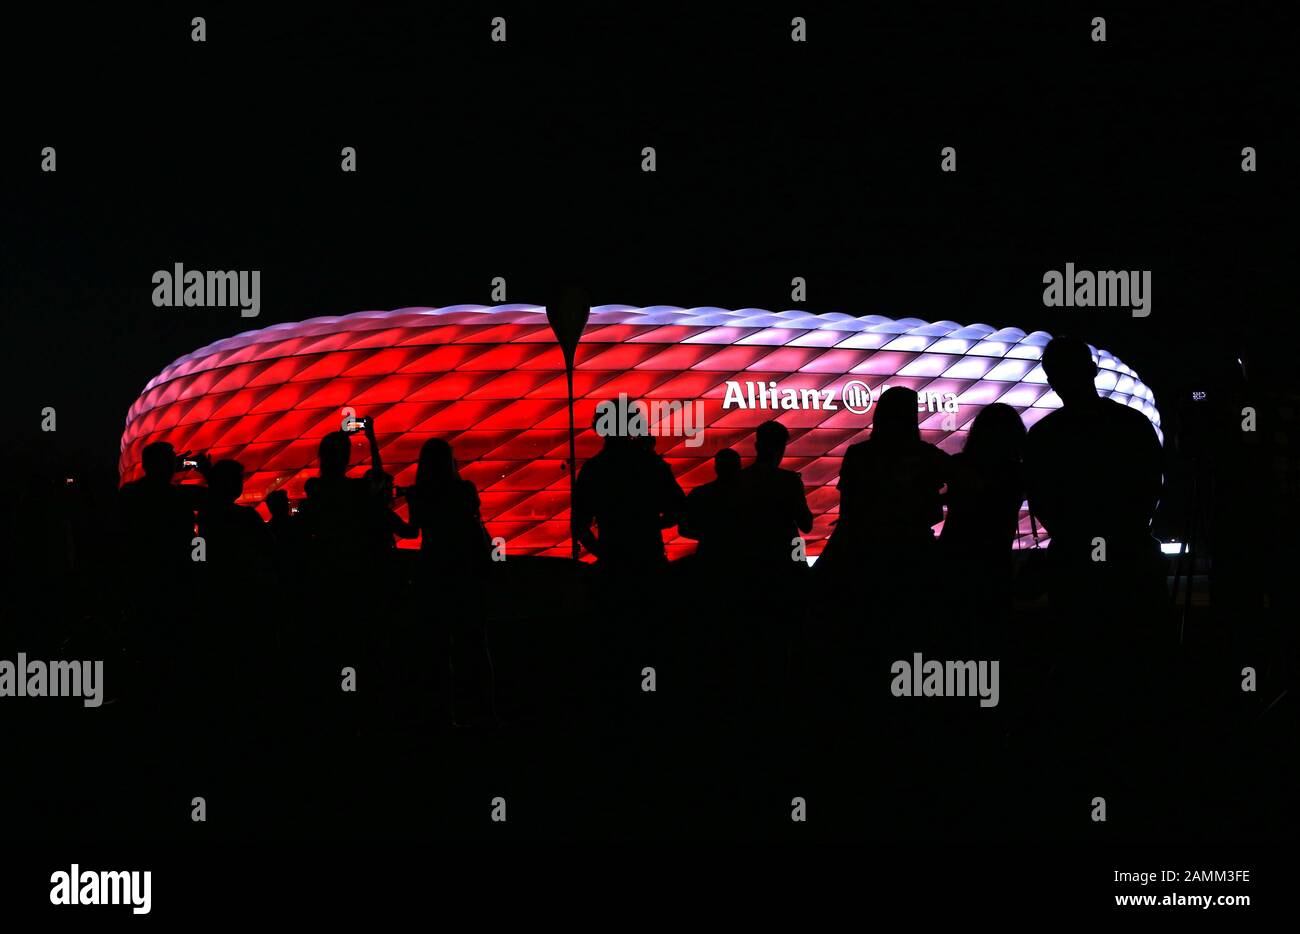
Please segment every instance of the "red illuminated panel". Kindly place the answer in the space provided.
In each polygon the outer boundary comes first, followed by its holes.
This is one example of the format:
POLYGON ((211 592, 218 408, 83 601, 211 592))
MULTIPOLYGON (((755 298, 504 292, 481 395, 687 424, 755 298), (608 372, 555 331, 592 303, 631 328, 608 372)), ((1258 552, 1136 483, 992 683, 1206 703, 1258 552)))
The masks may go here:
MULTIPOLYGON (((569 556, 566 388, 562 360, 541 307, 460 305, 323 317, 239 334, 180 358, 151 380, 127 414, 118 468, 123 482, 140 476, 140 451, 155 440, 240 460, 246 469, 245 503, 258 504, 275 488, 301 498, 322 436, 340 426, 344 405, 374 419, 385 467, 403 485, 413 482, 419 447, 432 436, 451 442, 465 475, 479 487, 488 531, 505 539, 508 553, 569 556)), ((920 392, 922 436, 953 453, 961 448, 968 426, 984 405, 1000 400, 1017 408, 1028 426, 1061 402, 1049 388, 1038 361, 1050 335, 982 325, 805 312, 607 305, 593 308, 577 357, 575 384, 578 459, 590 457, 602 443, 590 426, 597 403, 623 394, 650 402, 703 403, 703 431, 697 445, 679 431, 656 438, 657 447, 686 491, 713 478, 711 459, 719 449, 734 448, 749 462, 755 426, 775 416, 792 431, 786 466, 800 470, 816 521, 807 552, 818 555, 838 513, 836 483, 843 451, 867 436, 872 414, 808 404, 814 395, 841 403, 844 389, 858 380, 877 398, 883 385, 905 385, 920 392), (749 388, 774 384, 797 395, 798 408, 748 407, 749 388)), ((1143 411, 1160 432, 1153 395, 1131 369, 1105 351, 1097 351, 1100 393, 1143 411)), ((664 532, 670 558, 689 553, 695 544, 670 529, 664 532)), ((366 441, 355 436, 351 474, 360 475, 369 466, 366 441)))

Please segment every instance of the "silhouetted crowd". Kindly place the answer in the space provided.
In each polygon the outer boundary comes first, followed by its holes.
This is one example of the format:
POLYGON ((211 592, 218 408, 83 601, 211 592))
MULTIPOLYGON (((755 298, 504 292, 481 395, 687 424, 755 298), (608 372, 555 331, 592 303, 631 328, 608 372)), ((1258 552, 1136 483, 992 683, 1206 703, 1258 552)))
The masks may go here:
MULTIPOLYGON (((843 452, 838 518, 818 562, 809 565, 804 539, 814 525, 800 474, 782 467, 790 432, 775 419, 757 427, 751 464, 728 448, 715 456, 716 478, 685 495, 649 436, 611 435, 578 472, 573 489, 573 535, 596 560, 578 584, 583 614, 608 634, 607 659, 631 669, 730 669, 743 714, 776 713, 809 683, 851 695, 865 660, 904 657, 916 649, 954 659, 1040 651, 1078 684, 1109 682, 1117 656, 1141 664, 1169 638, 1160 627, 1165 575, 1150 524, 1162 487, 1162 449, 1144 414, 1096 394, 1090 348, 1080 340, 1059 338, 1043 354, 1046 377, 1063 402, 1027 432, 1014 408, 994 403, 980 410, 961 453, 951 456, 920 438, 916 392, 896 386, 879 398, 868 439, 843 452), (1010 632, 1016 586, 1029 598, 1045 593, 1063 620, 1049 636, 1010 632), (1013 579, 1013 543, 1025 499, 1052 544, 1013 579), (694 554, 670 568, 662 530, 674 527, 699 543, 694 554)), ((120 489, 126 556, 155 575, 154 586, 136 588, 131 612, 141 659, 195 651, 225 675, 251 668, 221 662, 230 646, 292 645, 323 691, 345 666, 393 681, 436 680, 427 715, 457 723, 498 724, 488 624, 492 590, 502 586, 474 484, 461 477, 449 443, 431 438, 421 449, 414 486, 397 490, 383 465, 373 422, 365 419, 371 464, 362 477, 348 476, 351 438, 338 430, 320 441, 319 468, 296 507, 281 489, 267 497, 270 522, 240 504, 244 469, 236 461, 183 456, 161 441, 143 450, 143 477, 120 489), (207 645, 179 645, 196 634, 174 612, 200 594, 207 617, 221 620, 224 632, 207 627, 207 645), (399 560, 396 540, 419 538, 418 561, 399 560), (206 485, 173 483, 177 470, 193 468, 206 485), (398 494, 410 507, 406 521, 393 508, 398 494)))
MULTIPOLYGON (((1153 814, 1185 761, 1170 750, 1215 741, 1253 749, 1237 715, 1265 725, 1287 672, 1268 665, 1288 640, 1268 613, 1198 621, 1192 658, 1151 522, 1169 466, 1155 430, 1142 412, 1098 395, 1088 344, 1057 337, 1041 361, 1061 405, 1026 429, 1014 408, 983 405, 955 455, 922 440, 916 392, 892 387, 872 407, 869 437, 840 451, 839 508, 815 563, 806 556, 814 519, 800 474, 782 467, 792 435, 778 419, 756 426, 750 448, 717 450, 714 479, 684 493, 649 435, 607 434, 573 480, 573 534, 589 561, 513 555, 484 527, 476 485, 461 475, 452 446, 438 438, 424 442, 411 486, 394 487, 369 420, 359 422, 370 449, 364 471, 350 463, 358 433, 328 433, 299 502, 277 489, 265 499, 269 521, 242 500, 243 466, 153 443, 142 452, 143 476, 96 504, 97 486, 69 486, 17 501, 25 591, 46 596, 10 627, 12 649, 49 657, 105 658, 106 709, 164 761, 180 756, 198 783, 220 762, 246 800, 249 830, 295 792, 294 776, 328 769, 337 749, 397 752, 421 743, 436 773, 505 767, 506 744, 534 744, 581 769, 634 768, 649 754, 664 768, 755 776, 753 813, 770 813, 769 796, 790 783, 860 805, 859 824, 883 820, 855 790, 865 781, 889 798, 895 825, 993 819, 988 802, 1034 796, 1067 827, 1079 827, 1068 803, 1101 788, 1147 783, 1142 807, 1153 814), (893 664, 916 659, 1001 662, 1000 703, 892 694, 893 664), (663 530, 674 528, 698 545, 690 556, 668 561, 663 530), (1240 669, 1253 662, 1269 694, 1242 694, 1240 669), (1025 501, 1040 547, 1015 547, 1025 501), (494 755, 443 759, 487 741, 494 755)), ((327 798, 356 783, 368 807, 381 807, 373 787, 393 766, 361 761, 317 791, 327 798)), ((1251 568, 1229 560, 1223 590, 1249 608, 1251 568)), ((302 802, 300 827, 310 830, 330 801, 302 802)), ((597 798, 589 808, 615 807, 626 820, 627 800, 597 798)), ((684 790, 672 808, 688 821, 694 799, 684 790)), ((1286 587, 1271 585, 1267 600, 1293 600, 1286 587)), ((562 794, 568 780, 556 773, 545 794, 562 794)), ((427 768, 402 779, 414 786, 430 777, 427 768)), ((60 724, 55 706, 35 710, 60 724)))

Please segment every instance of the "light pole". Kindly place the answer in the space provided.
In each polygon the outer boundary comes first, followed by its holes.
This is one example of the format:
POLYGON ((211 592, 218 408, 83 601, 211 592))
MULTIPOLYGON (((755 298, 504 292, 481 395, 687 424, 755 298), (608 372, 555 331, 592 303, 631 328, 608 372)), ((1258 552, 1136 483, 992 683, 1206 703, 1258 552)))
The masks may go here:
POLYGON ((569 436, 570 522, 572 557, 576 562, 579 558, 580 546, 575 524, 574 493, 576 482, 576 436, 574 412, 574 367, 576 350, 589 317, 590 307, 585 293, 576 287, 564 290, 558 301, 549 303, 546 308, 547 318, 561 348, 565 362, 568 396, 569 436))

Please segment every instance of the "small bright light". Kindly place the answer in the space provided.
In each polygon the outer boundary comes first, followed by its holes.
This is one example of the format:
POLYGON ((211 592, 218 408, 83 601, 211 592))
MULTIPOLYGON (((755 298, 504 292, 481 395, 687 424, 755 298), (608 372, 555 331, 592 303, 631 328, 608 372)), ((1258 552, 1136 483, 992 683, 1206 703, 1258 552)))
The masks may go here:
POLYGON ((1191 554, 1185 543, 1176 542, 1165 542, 1161 543, 1161 550, 1163 554, 1168 555, 1191 554))

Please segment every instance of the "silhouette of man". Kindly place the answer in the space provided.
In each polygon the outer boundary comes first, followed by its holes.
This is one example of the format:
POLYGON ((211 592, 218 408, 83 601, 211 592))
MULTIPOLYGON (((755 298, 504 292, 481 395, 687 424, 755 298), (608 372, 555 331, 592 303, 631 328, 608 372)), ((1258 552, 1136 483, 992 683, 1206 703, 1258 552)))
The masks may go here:
POLYGON ((683 536, 697 540, 696 556, 701 562, 716 563, 727 557, 728 545, 725 535, 725 523, 730 502, 738 488, 742 465, 740 456, 734 449, 723 449, 716 453, 714 459, 715 479, 696 488, 686 497, 684 513, 678 529, 683 536))
POLYGON ((850 446, 845 453, 838 482, 840 515, 814 571, 823 581, 817 593, 833 604, 828 612, 835 626, 845 627, 836 636, 842 646, 852 646, 855 651, 899 651, 931 644, 937 635, 939 614, 908 612, 922 600, 933 607, 937 593, 933 573, 937 558, 937 544, 932 527, 943 519, 941 492, 950 472, 949 455, 921 437, 918 420, 918 395, 913 389, 899 386, 884 390, 874 408, 869 439, 850 446), (871 639, 865 643, 863 600, 869 594, 871 639))
MULTIPOLYGON (((662 530, 676 525, 684 508, 685 496, 666 462, 640 439, 640 435, 627 431, 611 430, 605 437, 603 449, 583 465, 574 484, 574 530, 582 545, 596 557, 601 566, 611 570, 622 570, 645 566, 662 566, 666 561, 662 530)), ((602 431, 602 416, 598 409, 596 429, 602 431)))
POLYGON ((1030 509, 1050 535, 1054 564, 1062 568, 1087 569, 1090 565, 1133 566, 1149 560, 1159 549, 1149 530, 1161 494, 1163 451, 1152 424, 1142 412, 1098 395, 1095 385, 1096 368, 1087 342, 1066 335, 1050 341, 1041 358, 1049 384, 1063 404, 1036 423, 1028 434, 1024 453, 1030 509), (1096 539, 1104 540, 1105 562, 1092 560, 1096 539))
MULTIPOLYGON (((139 689, 142 695, 165 707, 193 696, 190 687, 193 665, 184 674, 171 663, 178 656, 193 662, 194 619, 207 609, 206 599, 196 597, 195 586, 202 583, 202 564, 192 560, 196 510, 206 504, 207 489, 196 485, 183 486, 172 483, 180 461, 170 443, 156 442, 147 446, 140 455, 145 476, 120 487, 119 500, 126 544, 120 578, 125 584, 131 620, 128 638, 141 664, 139 689), (177 626, 177 613, 185 613, 187 624, 177 626)), ((205 454, 195 459, 201 472, 206 473, 211 465, 205 454)))
POLYGON ((272 541, 270 531, 254 508, 240 505, 236 502, 243 492, 244 468, 239 462, 227 459, 215 462, 206 472, 208 493, 198 511, 197 521, 199 533, 205 540, 208 560, 214 570, 221 571, 229 577, 261 578, 268 574, 272 563, 272 541))
POLYGON ((743 718, 759 729, 767 729, 785 704, 791 671, 791 652, 801 620, 799 583, 809 568, 798 535, 812 531, 813 521, 800 474, 780 467, 791 435, 777 420, 760 424, 755 433, 755 462, 741 471, 733 494, 727 496, 719 534, 730 574, 744 585, 732 610, 744 619, 739 628, 728 626, 734 649, 737 699, 743 704, 743 718))
POLYGON ((269 526, 278 544, 287 545, 293 537, 295 521, 292 505, 285 489, 277 489, 270 492, 265 499, 270 518, 269 526))
POLYGON ((806 565, 806 561, 795 559, 798 534, 811 532, 813 523, 801 476, 780 466, 790 437, 788 429, 777 421, 768 421, 757 428, 755 439, 756 458, 753 464, 741 471, 736 498, 737 509, 733 517, 738 529, 737 541, 747 563, 778 573, 788 573, 806 565))
POLYGON ((346 476, 350 458, 351 442, 348 433, 337 431, 326 435, 319 444, 320 467, 318 476, 309 479, 305 485, 307 496, 300 513, 319 570, 357 572, 359 563, 364 560, 373 541, 369 513, 374 503, 369 486, 363 479, 346 476))
POLYGON ((1063 403, 1031 427, 1026 439, 1025 464, 1029 506, 1050 535, 1048 597, 1056 622, 1044 632, 1056 667, 1052 680, 1058 691, 1047 698, 1045 708, 1064 742, 1098 745, 1111 736, 1116 722, 1125 723, 1116 756, 1132 755, 1158 738, 1155 700, 1165 693, 1169 651, 1175 645, 1163 611, 1167 606, 1163 565, 1150 525, 1162 488, 1162 449, 1151 422, 1139 411, 1098 395, 1095 386, 1096 368, 1087 342, 1065 335, 1049 342, 1041 360, 1050 385, 1063 403))
POLYGON ((195 512, 202 500, 201 488, 173 485, 178 459, 172 445, 166 442, 155 442, 145 447, 142 453, 143 477, 123 485, 120 491, 121 508, 129 550, 137 562, 155 569, 185 567, 191 564, 191 544, 194 534, 195 512))

